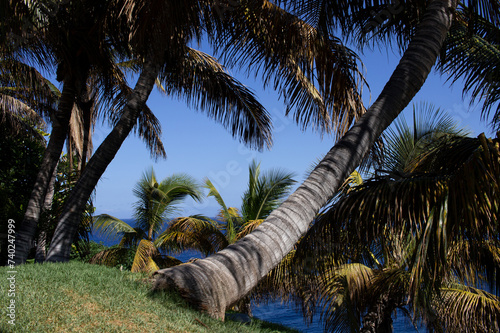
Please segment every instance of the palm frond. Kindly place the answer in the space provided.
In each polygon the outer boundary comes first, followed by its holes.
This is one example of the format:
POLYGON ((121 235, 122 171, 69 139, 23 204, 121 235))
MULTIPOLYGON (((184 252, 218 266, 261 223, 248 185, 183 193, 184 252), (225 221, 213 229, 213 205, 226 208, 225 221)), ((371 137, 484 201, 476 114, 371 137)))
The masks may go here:
POLYGON ((255 230, 264 220, 265 219, 255 219, 257 220, 252 220, 246 221, 243 225, 241 229, 236 236, 237 241, 238 240, 244 237, 255 230))
POLYGON ((469 12, 458 13, 456 19, 445 42, 438 69, 453 83, 463 78, 464 84, 463 93, 471 96, 471 103, 482 100, 482 116, 486 119, 493 112, 490 122, 493 127, 498 130, 500 126, 500 42, 498 25, 480 16, 474 16, 469 12))
POLYGON ((134 259, 131 270, 133 272, 144 272, 151 273, 159 269, 158 265, 154 262, 153 257, 159 255, 158 251, 153 242, 146 239, 142 239, 137 247, 136 253, 134 259))
POLYGON ((196 250, 205 255, 209 255, 218 252, 229 245, 227 236, 222 233, 220 225, 215 221, 203 216, 197 215, 178 218, 170 222, 168 228, 156 238, 155 245, 159 248, 165 249, 170 251, 179 252, 189 249, 196 250))
POLYGON ((201 199, 201 194, 200 187, 192 177, 184 174, 175 174, 168 177, 159 183, 152 168, 143 174, 143 176, 136 185, 133 190, 134 195, 139 199, 135 204, 135 211, 134 215, 138 225, 141 229, 147 232, 149 237, 153 239, 162 226, 166 221, 167 217, 177 212, 179 203, 188 196, 198 201, 201 199))
POLYGON ((281 200, 288 194, 296 180, 293 180, 294 174, 277 169, 267 171, 263 174, 260 173, 260 163, 253 161, 249 168, 249 178, 248 189, 244 192, 242 200, 242 216, 245 221, 264 219, 279 205, 281 200))
POLYGON ((100 232, 104 236, 108 238, 114 238, 119 236, 125 233, 136 233, 135 229, 123 221, 117 218, 107 214, 102 214, 94 217, 92 225, 93 231, 100 232))
POLYGON ((36 127, 42 129, 46 127, 46 125, 42 118, 32 109, 21 101, 12 97, 4 95, 0 92, 0 123, 4 123, 7 124, 6 128, 10 131, 9 135, 16 135, 23 134, 33 138, 42 143, 45 143, 45 139, 36 129, 36 127))
POLYGON ((102 251, 93 256, 88 263, 94 264, 98 264, 103 265, 110 267, 114 267, 122 261, 128 255, 131 250, 127 248, 117 247, 119 248, 113 248, 102 251))
POLYGON ((441 298, 436 300, 437 313, 446 330, 452 332, 495 332, 499 331, 500 313, 500 299, 496 296, 483 290, 458 284, 450 284, 441 288, 441 298))
POLYGON ((227 207, 223 199, 220 194, 211 181, 207 178, 204 183, 205 188, 209 190, 207 197, 213 196, 221 208, 220 211, 220 215, 225 223, 226 237, 229 241, 229 243, 233 243, 236 239, 236 228, 240 226, 242 221, 239 215, 235 215, 234 210, 230 209, 233 207, 227 207))
POLYGON ((329 132, 334 129, 339 138, 365 110, 360 99, 360 91, 364 82, 357 64, 358 57, 338 39, 322 32, 269 1, 261 1, 243 1, 232 9, 229 19, 231 29, 217 36, 212 41, 223 58, 231 66, 247 67, 260 73, 265 86, 272 86, 279 91, 287 107, 287 114, 294 110, 293 119, 304 129, 310 126, 322 132, 329 132))
POLYGON ((184 263, 182 261, 176 258, 171 256, 161 255, 162 256, 158 256, 154 257, 154 262, 161 268, 167 268, 179 265, 184 263))
POLYGON ((271 136, 271 120, 267 111, 257 100, 253 92, 225 72, 224 67, 214 58, 202 52, 190 48, 186 48, 184 57, 180 60, 163 69, 159 77, 168 95, 184 99, 189 105, 207 113, 208 116, 228 128, 232 135, 252 147, 259 148, 270 147, 272 141, 271 136))
POLYGON ((390 128, 386 131, 384 147, 385 147, 384 156, 381 168, 383 170, 389 170, 395 173, 403 173, 414 172, 419 166, 419 162, 424 159, 428 159, 443 142, 448 139, 452 140, 456 137, 461 137, 468 136, 469 132, 463 129, 458 128, 450 115, 430 104, 424 103, 417 105, 413 105, 413 125, 408 124, 405 117, 398 117, 395 122, 394 129, 390 128))

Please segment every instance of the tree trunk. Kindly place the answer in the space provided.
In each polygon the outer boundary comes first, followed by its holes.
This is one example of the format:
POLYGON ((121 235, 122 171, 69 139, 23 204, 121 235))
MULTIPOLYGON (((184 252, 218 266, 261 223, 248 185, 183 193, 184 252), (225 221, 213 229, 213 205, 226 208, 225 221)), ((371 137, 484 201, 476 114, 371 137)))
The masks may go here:
POLYGON ((16 242, 15 263, 20 264, 24 263, 32 246, 39 219, 51 178, 58 163, 66 138, 68 130, 69 122, 76 94, 74 82, 71 78, 64 81, 63 90, 59 102, 58 111, 54 116, 52 122, 52 129, 49 142, 45 151, 43 159, 34 186, 23 220, 20 226, 16 231, 16 242))
POLYGON ((98 181, 130 132, 136 123, 139 113, 146 102, 153 87, 159 72, 159 67, 149 62, 144 67, 119 121, 97 150, 83 171, 78 181, 65 204, 57 227, 53 236, 48 254, 47 261, 54 262, 64 262, 69 260, 71 245, 78 227, 87 202, 98 181))
POLYGON ((367 314, 363 318, 363 326, 360 331, 360 333, 393 333, 393 321, 391 316, 396 304, 395 299, 391 298, 389 294, 383 294, 378 298, 376 303, 371 306, 368 310, 367 314))
POLYGON ((376 101, 365 114, 327 154, 301 186, 253 232, 236 243, 206 259, 198 260, 194 263, 156 271, 154 290, 175 288, 194 307, 216 318, 224 319, 225 310, 244 296, 274 267, 278 264, 305 232, 319 210, 336 191, 345 179, 357 166, 379 136, 408 104, 422 86, 436 60, 451 23, 456 3, 452 1, 435 0, 429 6, 425 16, 397 67, 376 101))
MULTIPOLYGON (((35 263, 43 263, 46 258, 46 240, 47 236, 46 229, 43 227, 39 234, 37 241, 35 257, 35 263)), ((45 212, 51 210, 52 204, 55 188, 54 190, 57 173, 57 165, 53 172, 52 176, 50 180, 49 187, 44 201, 44 205, 43 209, 45 212)))

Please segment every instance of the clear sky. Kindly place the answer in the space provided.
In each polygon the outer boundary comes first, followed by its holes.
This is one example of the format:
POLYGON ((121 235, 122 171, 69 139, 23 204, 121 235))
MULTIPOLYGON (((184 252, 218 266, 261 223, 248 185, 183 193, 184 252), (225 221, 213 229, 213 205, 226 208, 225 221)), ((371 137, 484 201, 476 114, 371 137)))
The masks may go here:
MULTIPOLYGON (((272 116, 274 128, 273 137, 274 144, 271 150, 261 152, 250 150, 233 138, 228 131, 202 113, 187 107, 185 103, 160 94, 155 90, 149 99, 148 104, 161 122, 162 130, 162 139, 168 156, 166 160, 153 161, 144 143, 134 135, 129 136, 101 179, 96 189, 95 205, 97 214, 105 213, 120 218, 131 218, 133 214, 133 205, 136 200, 132 193, 132 189, 145 170, 153 166, 158 179, 162 179, 174 173, 185 172, 201 182, 206 177, 210 178, 222 196, 228 206, 239 207, 241 203, 241 196, 247 185, 249 163, 254 159, 261 162, 261 169, 280 168, 296 173, 296 181, 302 181, 306 171, 315 160, 325 154, 334 144, 333 137, 320 135, 310 130, 303 132, 291 119, 284 116, 284 106, 277 93, 271 90, 263 91, 259 80, 250 79, 233 69, 229 72, 252 89, 272 116)), ((470 109, 468 100, 462 100, 462 85, 458 83, 451 87, 444 78, 433 72, 412 103, 428 102, 447 111, 457 122, 460 126, 468 128, 476 135, 483 132, 491 136, 492 132, 480 118, 479 106, 470 109)), ((374 101, 395 68, 400 56, 390 53, 376 51, 372 52, 365 51, 361 57, 366 69, 366 78, 371 90, 365 89, 363 98, 367 107, 374 101)), ((200 204, 188 199, 178 216, 184 216, 194 214, 217 215, 218 207, 214 199, 209 197, 200 204)), ((110 131, 109 127, 97 127, 94 136, 95 149, 110 131)), ((411 103, 404 113, 411 112, 411 103)))

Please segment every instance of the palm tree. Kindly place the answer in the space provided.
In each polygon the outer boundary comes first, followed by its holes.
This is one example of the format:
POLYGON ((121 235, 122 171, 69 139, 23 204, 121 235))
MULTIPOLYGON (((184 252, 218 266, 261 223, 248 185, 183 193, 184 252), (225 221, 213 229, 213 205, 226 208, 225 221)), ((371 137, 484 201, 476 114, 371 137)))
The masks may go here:
POLYGON ((213 58, 186 47, 189 40, 200 37, 202 27, 216 40, 223 41, 224 50, 256 69, 263 68, 264 81, 273 80, 275 87, 280 89, 289 107, 296 109, 295 120, 306 127, 312 120, 319 129, 328 130, 332 127, 331 122, 340 120, 345 126, 336 129, 341 133, 364 111, 358 92, 359 73, 356 64, 356 56, 337 40, 318 33, 314 28, 266 1, 242 3, 234 8, 228 16, 217 15, 215 8, 220 1, 206 1, 200 9, 197 3, 185 2, 181 3, 152 0, 135 4, 131 1, 118 2, 121 7, 118 27, 129 26, 134 27, 131 31, 120 36, 131 36, 129 43, 142 61, 141 74, 118 123, 94 155, 94 161, 89 162, 62 215, 49 252, 48 261, 64 261, 69 259, 69 243, 78 221, 78 215, 101 175, 128 134, 139 113, 137 108, 145 103, 158 76, 168 93, 183 97, 231 130, 232 134, 251 146, 262 148, 270 145, 270 127, 268 115, 248 90, 225 73, 222 66, 213 58), (236 47, 234 42, 242 36, 233 34, 236 26, 247 32, 248 38, 236 47), (264 13, 275 21, 260 20, 257 16, 246 15, 252 11, 259 15, 264 13), (286 26, 287 34, 281 35, 286 26), (158 10, 150 11, 148 6, 158 10), (316 81, 321 87, 315 88, 316 81))
MULTIPOLYGON (((16 256, 19 262, 25 262, 41 211, 41 205, 44 195, 48 190, 65 142, 69 153, 72 157, 74 150, 79 158, 79 168, 82 168, 91 152, 91 134, 93 125, 99 115, 104 115, 113 120, 113 111, 117 109, 103 110, 114 103, 118 104, 131 90, 126 86, 124 76, 115 63, 124 53, 122 45, 110 44, 112 38, 105 33, 106 21, 110 8, 109 1, 63 2, 55 1, 28 3, 12 1, 11 5, 20 16, 18 19, 31 23, 22 25, 21 33, 15 41, 7 41, 2 50, 10 57, 25 57, 45 69, 53 71, 56 66, 57 79, 63 83, 63 91, 59 95, 58 106, 51 112, 52 132, 46 151, 45 160, 41 168, 25 213, 25 218, 18 231, 16 256), (8 46, 12 44, 16 46, 12 49, 8 46)), ((157 120, 146 107, 143 107, 138 127, 139 136, 143 138, 150 147, 153 156, 166 156, 160 140, 160 130, 157 120)))
POLYGON ((111 259, 114 254, 124 248, 131 248, 135 250, 135 256, 131 270, 135 272, 140 271, 150 272, 160 269, 164 261, 159 251, 158 241, 166 233, 160 233, 166 222, 179 211, 178 205, 188 196, 198 201, 202 198, 199 187, 192 178, 184 174, 175 174, 158 183, 153 168, 146 172, 133 189, 133 193, 139 199, 135 204, 134 220, 136 224, 134 228, 118 218, 105 214, 100 215, 95 218, 93 223, 94 231, 100 231, 109 236, 122 236, 118 249, 107 250, 96 255, 91 261, 105 263, 111 259))
POLYGON ((497 331, 500 314, 500 300, 497 295, 499 282, 496 273, 500 267, 497 220, 500 213, 497 203, 498 199, 500 155, 497 140, 473 139, 462 136, 465 132, 455 129, 451 119, 429 108, 410 128, 403 120, 396 123, 396 131, 390 131, 386 143, 387 157, 375 177, 345 192, 322 214, 300 244, 295 254, 300 268, 306 257, 321 258, 303 270, 295 268, 308 283, 300 279, 294 282, 308 312, 313 314, 315 305, 322 307, 322 316, 327 330, 348 331, 377 332, 392 331, 392 314, 398 307, 411 317, 413 322, 422 321, 430 331, 497 331), (486 284, 493 293, 482 290, 486 284), (306 291, 298 283, 309 285, 306 291), (445 306, 454 303, 453 311, 445 306), (313 291, 315 298, 306 293, 313 291))
MULTIPOLYGON (((210 257, 198 261, 192 265, 184 265, 156 272, 155 289, 169 288, 173 285, 184 294, 187 300, 198 308, 217 318, 224 318, 225 308, 245 295, 289 253, 301 236, 305 234, 311 222, 324 204, 332 197, 348 175, 355 169, 380 135, 406 106, 420 89, 436 61, 453 19, 453 13, 458 4, 454 1, 446 1, 436 0, 429 3, 422 18, 405 51, 398 66, 375 102, 361 118, 356 122, 327 154, 301 186, 253 232, 231 246, 210 257)), ((335 18, 347 18, 349 13, 345 11, 343 16, 335 16, 323 10, 337 8, 336 3, 313 1, 318 6, 309 8, 320 8, 320 17, 328 17, 330 23, 335 18)), ((347 6, 354 6, 359 4, 348 2, 347 6)), ((356 8, 352 8, 351 12, 356 12, 356 8)))
MULTIPOLYGON (((241 210, 227 206, 220 194, 210 180, 206 179, 205 186, 209 191, 208 196, 213 196, 221 208, 216 220, 201 216, 182 217, 172 221, 164 233, 157 238, 155 245, 168 251, 182 251, 188 249, 196 250, 206 256, 213 254, 234 243, 254 230, 281 202, 288 194, 295 181, 292 179, 293 175, 278 169, 261 174, 260 164, 253 161, 249 168, 249 176, 248 189, 243 193, 241 210)), ((237 303, 238 311, 251 315, 250 302, 246 296, 237 303)))
POLYGON ((295 181, 292 179, 293 175, 278 169, 261 174, 260 164, 253 161, 249 168, 249 180, 248 187, 243 195, 241 209, 227 206, 220 194, 209 179, 205 179, 205 186, 209 191, 208 196, 213 196, 221 208, 216 220, 201 216, 182 217, 172 221, 167 229, 157 240, 157 246, 167 250, 182 251, 188 249, 196 250, 206 256, 213 254, 232 244, 252 231, 266 218, 268 214, 280 204, 282 199, 287 195, 295 181))
MULTIPOLYGON (((30 30, 24 32, 23 39, 11 53, 20 53, 37 54, 31 57, 43 68, 57 67, 57 78, 63 85, 57 109, 52 115, 52 130, 43 161, 26 210, 25 217, 18 231, 16 242, 16 263, 25 262, 30 243, 33 237, 50 181, 56 167, 66 139, 73 110, 77 96, 82 96, 87 90, 86 84, 91 70, 98 70, 109 75, 102 76, 104 83, 115 66, 109 48, 104 48, 105 43, 102 32, 102 21, 107 9, 107 2, 98 1, 70 2, 49 1, 47 2, 31 2, 24 4, 25 9, 22 13, 21 21, 34 22, 22 27, 30 30), (31 12, 31 17, 25 14, 31 12)), ((11 1, 12 6, 23 6, 19 2, 11 1)), ((6 45, 12 42, 6 40, 6 45)))

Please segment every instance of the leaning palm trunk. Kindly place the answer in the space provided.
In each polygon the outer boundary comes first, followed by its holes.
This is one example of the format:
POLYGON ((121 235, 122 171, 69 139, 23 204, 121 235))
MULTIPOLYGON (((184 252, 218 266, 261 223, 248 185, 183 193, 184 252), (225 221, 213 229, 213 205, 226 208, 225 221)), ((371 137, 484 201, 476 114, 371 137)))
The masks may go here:
POLYGON ((250 292, 252 288, 280 262, 307 230, 310 223, 324 204, 331 198, 348 175, 356 168, 375 141, 407 105, 423 85, 435 62, 450 26, 456 5, 455 1, 434 0, 430 5, 412 40, 393 74, 376 101, 365 114, 330 151, 298 189, 253 232, 236 243, 210 257, 191 264, 160 270, 155 273, 156 280, 154 290, 174 288, 196 308, 216 318, 224 319, 226 309, 250 292))
POLYGON ((72 110, 76 94, 76 90, 72 79, 65 80, 57 112, 53 119, 51 135, 31 194, 22 223, 16 233, 16 247, 15 260, 16 264, 21 264, 25 262, 34 239, 37 226, 47 193, 51 178, 57 166, 66 139, 72 110))
POLYGON ((157 77, 159 73, 159 66, 156 66, 149 62, 145 64, 140 76, 118 123, 100 146, 87 165, 65 204, 57 227, 54 233, 47 258, 47 261, 56 262, 69 260, 71 245, 87 202, 98 181, 130 132, 136 123, 139 113, 145 104, 154 86, 157 77))

